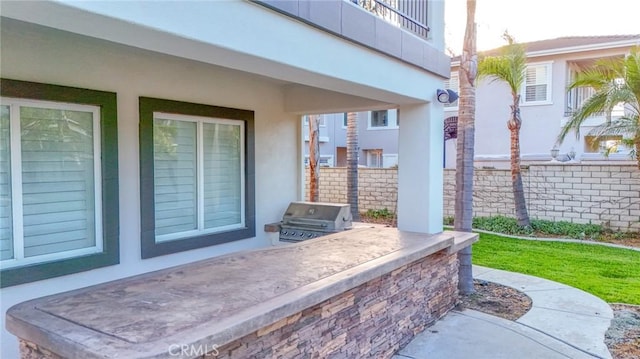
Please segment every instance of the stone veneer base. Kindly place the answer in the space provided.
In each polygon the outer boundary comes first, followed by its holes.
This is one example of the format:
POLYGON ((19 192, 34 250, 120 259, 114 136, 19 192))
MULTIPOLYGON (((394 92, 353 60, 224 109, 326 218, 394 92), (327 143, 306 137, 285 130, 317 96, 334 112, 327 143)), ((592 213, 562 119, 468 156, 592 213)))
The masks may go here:
POLYGON ((20 339, 22 358, 199 358, 320 358, 333 357, 338 358, 389 357, 454 306, 457 299, 457 251, 478 239, 477 234, 448 231, 440 234, 428 235, 378 227, 356 229, 296 244, 241 252, 20 303, 7 311, 7 328, 20 339))
POLYGON ((389 358, 408 343, 413 337, 435 322, 453 308, 457 299, 458 267, 456 254, 449 254, 445 251, 440 251, 359 286, 232 342, 217 349, 216 353, 201 358, 330 358, 389 358))

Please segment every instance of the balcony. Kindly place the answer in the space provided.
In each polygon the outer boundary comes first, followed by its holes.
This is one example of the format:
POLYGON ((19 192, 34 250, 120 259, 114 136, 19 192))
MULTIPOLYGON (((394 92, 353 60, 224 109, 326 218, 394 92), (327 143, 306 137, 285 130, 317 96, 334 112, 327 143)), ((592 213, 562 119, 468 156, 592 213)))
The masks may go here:
POLYGON ((444 7, 438 4, 435 5, 426 0, 322 0, 250 0, 254 3, 268 8, 344 39, 388 55, 446 78, 450 77, 450 59, 443 51, 442 33, 444 24, 439 17, 443 16, 444 7), (428 25, 427 19, 433 20, 432 26, 428 25))
POLYGON ((428 4, 426 0, 349 0, 352 2, 382 18, 388 22, 409 31, 422 38, 427 39, 430 29, 427 25, 428 4))
MULTIPOLYGON (((578 88, 575 88, 569 91, 566 96, 565 117, 569 117, 573 115, 582 105, 586 100, 594 94, 594 89, 589 87, 582 87, 578 88)), ((600 117, 605 114, 599 114, 600 117)))
MULTIPOLYGON (((581 87, 579 88, 575 88, 566 93, 566 103, 564 117, 571 117, 584 103, 588 99, 596 92, 592 87, 581 87)), ((614 106, 611 112, 611 117, 619 117, 624 115, 624 103, 619 103, 618 105, 614 106)), ((596 122, 590 125, 596 125, 602 123, 607 115, 603 112, 600 112, 590 117, 595 119, 599 119, 602 121, 591 121, 589 122, 596 122)))

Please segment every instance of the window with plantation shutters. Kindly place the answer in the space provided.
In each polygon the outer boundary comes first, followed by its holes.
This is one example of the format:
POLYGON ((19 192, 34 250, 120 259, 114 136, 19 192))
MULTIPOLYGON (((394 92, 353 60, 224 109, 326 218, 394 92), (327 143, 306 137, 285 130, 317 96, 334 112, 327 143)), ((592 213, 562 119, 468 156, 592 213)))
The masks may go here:
POLYGON ((99 138, 100 111, 99 107, 38 101, 2 99, 0 134, 2 141, 0 148, 0 236, 2 265, 6 268, 102 251, 101 230, 101 190, 99 184, 100 173, 99 138))
POLYGON ((545 63, 541 64, 528 64, 525 70, 525 79, 521 96, 522 102, 526 104, 547 104, 551 103, 551 63, 545 63))
POLYGON ((4 105, 0 107, 0 260, 6 260, 14 258, 14 250, 12 230, 13 225, 12 221, 12 204, 11 179, 10 156, 9 111, 9 106, 4 105))
POLYGON ((0 78, 0 287, 7 287, 119 264, 119 208, 117 132, 117 95, 112 92, 0 78))
POLYGON ((244 127, 243 121, 161 113, 154 113, 153 131, 154 135, 154 155, 155 227, 156 241, 174 240, 196 234, 226 230, 244 226, 243 210, 243 155, 242 151, 244 127))
POLYGON ((141 97, 139 102, 140 114, 141 219, 142 226, 141 237, 142 259, 248 238, 255 237, 255 215, 254 178, 248 174, 253 173, 254 159, 253 111, 141 97))

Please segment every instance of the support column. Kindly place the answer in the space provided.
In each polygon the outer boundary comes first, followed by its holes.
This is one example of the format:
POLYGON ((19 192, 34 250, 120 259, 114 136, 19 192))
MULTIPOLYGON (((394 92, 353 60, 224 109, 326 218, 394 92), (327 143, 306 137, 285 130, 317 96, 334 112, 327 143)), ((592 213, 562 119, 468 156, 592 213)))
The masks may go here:
POLYGON ((443 106, 438 103, 421 104, 401 106, 399 112, 400 122, 398 144, 398 226, 398 230, 426 233, 438 233, 443 231, 443 130, 443 106))

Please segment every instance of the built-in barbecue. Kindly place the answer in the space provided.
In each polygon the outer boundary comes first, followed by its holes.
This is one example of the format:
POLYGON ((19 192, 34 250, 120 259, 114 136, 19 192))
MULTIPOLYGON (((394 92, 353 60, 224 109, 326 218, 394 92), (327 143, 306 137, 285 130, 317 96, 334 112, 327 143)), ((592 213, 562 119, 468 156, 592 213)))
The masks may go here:
POLYGON ((350 210, 350 206, 346 204, 311 202, 291 202, 282 218, 279 241, 290 242, 298 242, 341 231, 351 229, 352 225, 352 216, 350 210))

